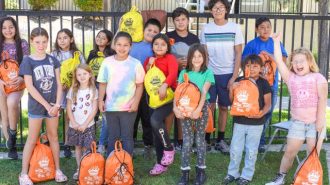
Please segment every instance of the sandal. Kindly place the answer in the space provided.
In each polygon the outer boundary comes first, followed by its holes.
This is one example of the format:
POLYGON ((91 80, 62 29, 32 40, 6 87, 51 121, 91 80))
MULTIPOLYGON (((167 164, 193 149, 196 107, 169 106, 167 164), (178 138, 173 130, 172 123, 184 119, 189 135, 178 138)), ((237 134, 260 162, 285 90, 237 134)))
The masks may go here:
POLYGON ((149 172, 150 175, 154 176, 159 175, 167 171, 167 167, 164 166, 157 163, 156 163, 154 167, 149 172))
POLYGON ((73 174, 73 178, 74 180, 78 180, 79 176, 79 169, 77 169, 77 171, 73 174))
POLYGON ((19 176, 19 185, 33 185, 33 183, 27 174, 22 175, 21 173, 19 176))
POLYGON ((65 176, 61 170, 56 170, 55 181, 59 183, 62 182, 66 182, 68 180, 67 177, 68 176, 65 176))
POLYGON ((161 160, 161 164, 165 166, 167 166, 173 163, 174 160, 175 150, 171 150, 173 151, 165 151, 163 152, 163 156, 161 160))

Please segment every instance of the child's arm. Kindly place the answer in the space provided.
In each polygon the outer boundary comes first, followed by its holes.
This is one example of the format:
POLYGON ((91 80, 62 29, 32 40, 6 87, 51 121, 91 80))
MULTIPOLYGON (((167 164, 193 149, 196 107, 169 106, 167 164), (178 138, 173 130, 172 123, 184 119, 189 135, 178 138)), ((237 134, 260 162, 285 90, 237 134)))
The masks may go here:
POLYGON ((156 58, 154 57, 150 57, 149 59, 145 61, 144 66, 145 70, 148 71, 153 63, 154 63, 156 58))
POLYGON ((232 86, 230 86, 229 91, 229 96, 230 102, 233 102, 234 98, 234 92, 235 88, 237 88, 239 83, 238 82, 234 82, 232 86))
POLYGON ((55 103, 50 110, 50 113, 54 115, 57 115, 60 108, 60 103, 62 99, 62 86, 60 80, 60 68, 56 68, 55 71, 55 75, 56 79, 57 87, 56 102, 55 103))
POLYGON ((282 79, 286 82, 288 81, 290 72, 286 65, 283 61, 282 56, 280 44, 280 35, 274 33, 272 37, 274 41, 274 53, 275 61, 281 75, 282 79))
POLYGON ((184 117, 181 112, 176 105, 177 100, 174 96, 173 105, 173 111, 175 115, 178 119, 184 119, 184 117))
POLYGON ((210 87, 211 87, 211 83, 207 81, 204 85, 203 88, 201 96, 199 103, 197 107, 192 113, 190 117, 192 118, 190 119, 196 119, 200 118, 201 112, 205 102, 206 98, 206 96, 210 87))
POLYGON ((317 113, 316 126, 316 130, 320 133, 325 125, 326 121, 325 117, 326 117, 327 96, 328 90, 328 84, 326 83, 319 83, 318 85, 317 83, 318 97, 318 102, 317 113))
POLYGON ((88 125, 93 121, 96 114, 98 110, 98 103, 97 105, 98 100, 96 99, 95 98, 92 102, 92 111, 88 116, 84 123, 83 124, 79 126, 78 130, 82 132, 84 132, 87 127, 88 129, 88 125))
POLYGON ((66 107, 67 114, 69 118, 72 128, 76 130, 78 129, 79 125, 74 118, 72 110, 72 100, 68 98, 67 99, 67 109, 66 107))
POLYGON ((99 102, 98 104, 100 112, 105 112, 105 104, 104 100, 106 89, 107 83, 103 83, 99 82, 99 93, 98 98, 99 96, 98 102, 99 102))
POLYGON ((237 78, 239 73, 240 66, 241 66, 242 50, 242 44, 238 44, 240 45, 236 45, 234 46, 235 54, 235 61, 233 75, 229 81, 227 85, 227 89, 229 89, 237 78))
POLYGON ((131 106, 129 111, 127 112, 136 112, 138 109, 139 103, 142 96, 143 90, 143 83, 138 83, 140 84, 136 84, 136 88, 135 93, 133 97, 133 102, 131 106))

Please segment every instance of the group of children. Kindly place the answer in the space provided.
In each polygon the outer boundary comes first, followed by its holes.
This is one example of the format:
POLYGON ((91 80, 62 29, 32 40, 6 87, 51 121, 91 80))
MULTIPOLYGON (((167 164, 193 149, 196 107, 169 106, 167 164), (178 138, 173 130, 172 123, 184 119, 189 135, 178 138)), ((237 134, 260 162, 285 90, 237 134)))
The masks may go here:
MULTIPOLYGON (((317 131, 319 134, 318 151, 325 136, 325 116, 327 92, 327 81, 318 71, 317 65, 311 52, 303 48, 294 50, 288 60, 289 68, 285 64, 287 54, 277 33, 271 36, 272 28, 270 20, 264 16, 256 20, 256 30, 258 37, 246 44, 242 55, 243 36, 238 25, 227 20, 230 7, 227 0, 210 0, 208 5, 215 21, 205 25, 199 38, 188 31, 189 13, 183 8, 177 8, 172 15, 175 30, 161 35, 161 27, 158 19, 149 19, 144 26, 144 40, 134 44, 130 35, 125 32, 117 32, 115 38, 110 30, 102 30, 96 35, 94 48, 90 53, 86 62, 81 52, 80 63, 73 72, 72 87, 65 87, 60 81, 60 65, 66 60, 73 57, 73 53, 78 51, 72 32, 65 28, 58 32, 55 44, 55 49, 50 55, 46 53, 49 40, 48 32, 42 28, 33 29, 30 36, 30 44, 35 52, 30 55, 27 42, 19 37, 18 25, 12 17, 1 18, 0 52, 7 51, 20 65, 19 76, 9 84, 0 80, 0 98, 7 103, 0 104, 3 129, 10 158, 17 159, 16 142, 16 134, 19 109, 18 105, 24 91, 4 94, 4 86, 16 86, 24 82, 29 94, 28 106, 29 132, 23 151, 22 170, 19 176, 20 185, 33 184, 28 175, 29 163, 34 147, 38 139, 43 120, 46 121, 47 135, 56 166, 55 182, 64 182, 68 179, 60 169, 59 156, 59 145, 57 131, 61 108, 66 110, 66 135, 65 146, 67 155, 71 155, 69 146, 74 145, 78 170, 82 155, 90 146, 91 142, 96 140, 94 124, 98 117, 98 109, 102 115, 102 125, 98 150, 103 153, 107 144, 107 155, 114 150, 115 141, 120 138, 126 151, 132 155, 137 126, 141 118, 143 133, 143 140, 145 147, 145 157, 150 159, 153 144, 156 152, 156 163, 149 172, 150 175, 159 175, 167 171, 168 167, 173 163, 176 149, 171 143, 169 135, 174 115, 179 129, 178 145, 181 150, 181 164, 182 176, 177 185, 189 185, 190 155, 195 138, 197 156, 195 185, 205 184, 206 152, 211 146, 209 134, 204 134, 208 116, 208 106, 214 113, 217 101, 219 107, 218 136, 215 149, 225 153, 230 153, 230 161, 226 177, 222 180, 225 185, 235 181, 240 185, 249 184, 253 177, 258 151, 263 151, 265 143, 264 135, 277 99, 278 71, 289 88, 291 99, 291 125, 287 138, 288 147, 283 156, 279 172, 276 177, 269 185, 284 184, 284 177, 292 165, 294 157, 306 138, 309 152, 313 148, 317 131), (144 76, 155 65, 167 77, 158 90, 159 100, 166 99, 168 89, 175 90, 178 84, 183 82, 183 76, 187 73, 191 82, 195 84, 201 93, 199 104, 189 117, 184 117, 174 101, 155 108, 150 108, 148 104, 148 95, 144 88, 144 76), (249 76, 258 87, 260 115, 233 116, 234 127, 230 148, 224 140, 228 109, 234 98, 234 91, 243 77, 239 77, 239 70, 249 69, 249 76), (263 63, 258 54, 264 52, 275 59, 277 68, 272 87, 262 75, 263 63), (90 65, 95 58, 100 57, 100 51, 104 58, 101 66, 90 65), (245 164, 240 174, 239 169, 244 148, 245 150, 245 164), (176 41, 171 44, 170 39, 176 41)), ((79 169, 72 178, 78 179, 79 169)))

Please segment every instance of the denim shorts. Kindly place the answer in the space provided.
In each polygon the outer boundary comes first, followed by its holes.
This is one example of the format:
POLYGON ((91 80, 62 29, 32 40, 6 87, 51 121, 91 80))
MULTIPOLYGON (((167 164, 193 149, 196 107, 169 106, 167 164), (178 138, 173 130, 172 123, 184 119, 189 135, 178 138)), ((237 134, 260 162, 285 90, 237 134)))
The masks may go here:
POLYGON ((227 89, 227 85, 233 74, 225 74, 221 75, 214 75, 215 80, 215 84, 210 87, 209 91, 210 95, 210 98, 209 102, 212 103, 216 103, 217 98, 219 106, 229 107, 231 104, 229 97, 229 90, 227 89))
MULTIPOLYGON (((297 139, 304 140, 307 138, 316 138, 316 127, 315 123, 307 123, 297 120, 290 120, 291 124, 291 125, 288 132, 287 138, 297 139)), ((322 133, 319 134, 319 138, 325 138, 326 134, 326 129, 324 128, 322 132, 322 133)))
POLYGON ((39 119, 50 118, 54 118, 47 113, 42 115, 39 115, 28 113, 28 118, 35 119, 39 119))

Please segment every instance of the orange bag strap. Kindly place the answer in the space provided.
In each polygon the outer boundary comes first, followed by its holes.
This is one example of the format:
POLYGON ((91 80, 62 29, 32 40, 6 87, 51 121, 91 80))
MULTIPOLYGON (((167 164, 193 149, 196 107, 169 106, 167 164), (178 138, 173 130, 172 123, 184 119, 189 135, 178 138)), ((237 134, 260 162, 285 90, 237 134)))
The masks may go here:
POLYGON ((10 58, 9 53, 7 51, 3 51, 1 54, 1 60, 5 61, 6 60, 10 58))
POLYGON ((184 81, 185 83, 189 83, 189 78, 187 73, 184 73, 184 77, 183 75, 184 81))
POLYGON ((92 153, 96 153, 96 142, 94 140, 91 144, 91 149, 92 153))
POLYGON ((244 77, 245 79, 249 79, 250 75, 250 69, 249 68, 245 66, 244 73, 244 77))

